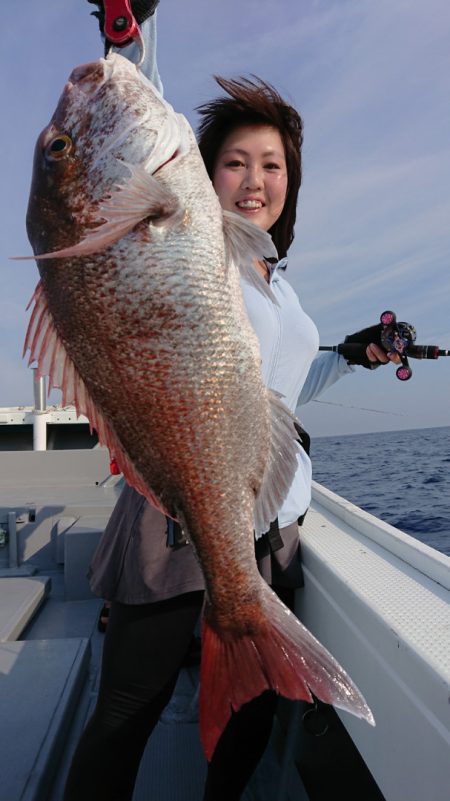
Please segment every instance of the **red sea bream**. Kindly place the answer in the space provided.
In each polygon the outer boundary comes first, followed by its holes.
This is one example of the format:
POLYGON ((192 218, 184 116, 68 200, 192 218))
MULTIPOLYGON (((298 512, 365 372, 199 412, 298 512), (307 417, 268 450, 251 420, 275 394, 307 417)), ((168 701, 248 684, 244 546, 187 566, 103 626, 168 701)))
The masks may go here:
POLYGON ((37 142, 26 229, 41 273, 25 344, 41 375, 49 375, 49 385, 62 388, 63 404, 74 403, 79 413, 86 413, 100 440, 113 453, 127 481, 186 529, 201 565, 206 584, 200 706, 201 738, 209 759, 232 711, 270 687, 285 697, 311 699, 311 694, 373 722, 369 707, 343 669, 271 591, 259 575, 254 558, 254 530, 265 531, 285 497, 296 467, 296 437, 290 412, 262 383, 258 344, 243 307, 237 266, 266 293, 271 291, 253 267, 253 258, 275 256, 270 236, 236 215, 222 211, 207 174, 187 120, 173 110, 135 66, 118 54, 73 70, 51 121, 37 142))

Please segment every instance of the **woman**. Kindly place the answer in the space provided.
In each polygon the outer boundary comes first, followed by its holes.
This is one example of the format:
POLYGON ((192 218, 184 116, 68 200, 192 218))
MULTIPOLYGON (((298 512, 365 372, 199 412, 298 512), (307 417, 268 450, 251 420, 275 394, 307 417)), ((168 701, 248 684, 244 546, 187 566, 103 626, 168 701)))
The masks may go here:
MULTIPOLYGON (((124 488, 92 563, 91 585, 94 592, 112 602, 104 646, 102 673, 97 706, 75 753, 65 792, 64 801, 127 801, 131 796, 144 747, 173 691, 202 606, 204 581, 191 547, 184 541, 181 531, 129 487, 124 488)), ((242 290, 250 320, 260 343, 264 383, 281 393, 294 412, 299 396, 310 399, 351 369, 337 354, 326 354, 317 368, 309 369, 319 346, 317 328, 301 308, 298 298, 283 276, 287 251, 293 239, 297 197, 301 180, 302 122, 297 112, 270 86, 262 82, 218 80, 227 95, 200 107, 199 147, 223 208, 240 214, 271 234, 282 260, 276 264, 256 261, 255 268, 271 286, 272 296, 264 295, 243 278, 242 290)), ((218 744, 208 770, 203 801, 238 801, 268 742, 277 699, 275 694, 267 691, 234 714, 218 744)), ((270 531, 256 543, 259 570, 266 580, 286 599, 286 592, 302 585, 298 527, 310 503, 311 465, 305 449, 298 455, 298 468, 291 489, 270 531)), ((145 63, 153 64, 154 16, 143 25, 143 36, 150 36, 150 55, 145 63)), ((370 361, 388 361, 383 351, 373 344, 366 353, 370 361)), ((159 83, 153 67, 149 77, 159 83)), ((142 4, 149 10, 155 3, 142 4)))

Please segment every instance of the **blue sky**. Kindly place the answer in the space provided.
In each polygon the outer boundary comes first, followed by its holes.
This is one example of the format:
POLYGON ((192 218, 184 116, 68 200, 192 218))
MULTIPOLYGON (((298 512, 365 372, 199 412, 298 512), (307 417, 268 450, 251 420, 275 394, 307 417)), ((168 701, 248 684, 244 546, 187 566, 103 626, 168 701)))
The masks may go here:
MULTIPOLYGON (((417 342, 450 348, 450 8, 447 0, 294 0, 226 0, 161 0, 159 15, 159 63, 167 98, 195 124, 194 106, 216 94, 213 73, 231 77, 253 73, 273 83, 301 112, 305 125, 304 172, 295 242, 291 249, 288 277, 318 326, 323 344, 336 344, 348 333, 375 323, 386 307, 417 327, 417 342)), ((21 354, 28 314, 24 310, 38 279, 35 262, 10 262, 7 257, 32 253, 24 229, 35 139, 50 118, 72 67, 102 55, 95 23, 86 0, 22 0, 18 19, 13 2, 2 8, 1 88, 3 173, 0 188, 1 215, 0 376, 0 406, 32 403, 32 379, 21 354)), ((414 376, 406 385, 397 380, 391 367, 371 372, 359 368, 300 413, 305 424, 314 435, 449 425, 450 358, 430 362, 412 361, 414 376)))

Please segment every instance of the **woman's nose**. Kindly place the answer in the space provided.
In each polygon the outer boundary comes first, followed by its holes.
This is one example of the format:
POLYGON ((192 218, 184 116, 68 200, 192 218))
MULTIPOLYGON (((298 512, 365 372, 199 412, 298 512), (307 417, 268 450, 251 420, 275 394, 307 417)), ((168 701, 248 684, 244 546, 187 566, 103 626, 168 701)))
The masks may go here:
POLYGON ((246 189, 256 190, 262 187, 262 174, 260 169, 256 165, 247 168, 245 172, 242 183, 242 187, 246 189))

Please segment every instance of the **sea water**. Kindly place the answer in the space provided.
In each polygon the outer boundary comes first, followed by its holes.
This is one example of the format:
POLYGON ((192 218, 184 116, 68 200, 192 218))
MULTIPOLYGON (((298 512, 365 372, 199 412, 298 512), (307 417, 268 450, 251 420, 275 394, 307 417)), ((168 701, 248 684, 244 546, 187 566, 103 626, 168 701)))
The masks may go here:
POLYGON ((443 553, 450 555, 450 426, 413 430, 314 438, 311 444, 311 455, 313 466, 313 477, 316 481, 371 513, 443 553))

